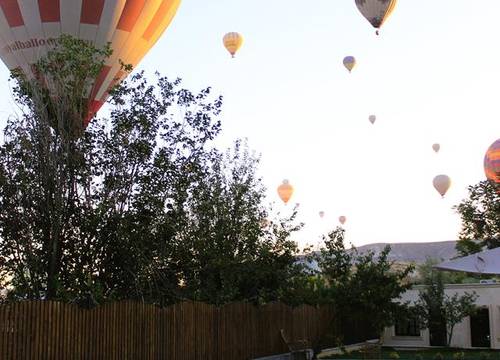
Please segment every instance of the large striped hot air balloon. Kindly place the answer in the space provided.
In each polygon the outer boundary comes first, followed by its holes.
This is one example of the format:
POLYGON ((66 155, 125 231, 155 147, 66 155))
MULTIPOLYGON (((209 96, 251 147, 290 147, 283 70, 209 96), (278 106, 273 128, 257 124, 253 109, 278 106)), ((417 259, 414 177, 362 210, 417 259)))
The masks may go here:
POLYGON ((485 155, 484 160, 484 169, 487 179, 499 185, 500 185, 500 139, 497 139, 488 149, 485 155))
POLYGON ((361 13, 370 23, 376 30, 377 36, 380 28, 392 12, 396 6, 397 0, 355 0, 356 5, 358 9, 361 13))
POLYGON ((85 127, 107 98, 109 89, 127 74, 121 70, 120 61, 135 66, 153 46, 168 26, 176 13, 181 0, 0 0, 0 57, 10 70, 21 69, 28 77, 32 77, 31 66, 55 46, 60 35, 65 34, 87 41, 99 48, 104 46, 109 42, 113 51, 112 56, 107 59, 104 66, 88 92, 88 116, 83 121, 85 127))

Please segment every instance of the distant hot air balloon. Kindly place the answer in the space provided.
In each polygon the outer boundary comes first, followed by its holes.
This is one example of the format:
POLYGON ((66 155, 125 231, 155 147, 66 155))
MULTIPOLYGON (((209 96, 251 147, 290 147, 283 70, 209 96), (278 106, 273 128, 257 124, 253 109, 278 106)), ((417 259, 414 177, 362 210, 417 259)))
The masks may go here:
POLYGON ((88 114, 86 119, 82 119, 84 128, 107 99, 109 89, 126 76, 119 61, 136 66, 162 35, 175 15, 181 0, 78 0, 12 0, 0 2, 0 57, 10 70, 21 69, 28 78, 33 78, 32 65, 57 45, 57 38, 63 33, 89 42, 99 48, 109 43, 114 53, 105 62, 98 77, 94 80, 86 95, 88 100, 88 114))
POLYGON ((450 187, 451 185, 451 179, 446 175, 437 175, 433 180, 433 184, 435 188, 439 193, 443 198, 444 196, 450 187))
POLYGON ((323 218, 325 214, 325 212, 323 211, 319 211, 319 214, 320 218, 323 218))
POLYGON ((370 115, 369 117, 369 121, 373 124, 374 124, 376 120, 376 116, 374 115, 370 115))
POLYGON ((484 160, 484 169, 487 179, 499 185, 500 185, 500 139, 497 139, 488 149, 485 155, 484 160))
POLYGON ((356 59, 352 56, 346 56, 345 58, 344 56, 343 63, 344 65, 348 70, 350 73, 355 66, 356 64, 356 59))
POLYGON ((225 34, 223 38, 223 43, 225 47, 231 55, 234 59, 234 57, 236 53, 242 45, 243 43, 243 36, 236 32, 230 32, 226 34, 225 34))
POLYGON ((376 33, 378 36, 380 28, 392 12, 394 10, 397 0, 355 0, 356 5, 361 13, 370 23, 376 30, 376 33))
POLYGON ((346 216, 340 216, 339 219, 338 219, 341 224, 344 225, 346 221, 346 216))
POLYGON ((280 197, 282 201, 286 204, 289 200, 293 194, 294 190, 292 186, 290 185, 288 180, 284 179, 282 183, 277 189, 279 197, 280 197))
POLYGON ((435 142, 432 146, 432 149, 437 153, 439 152, 440 148, 440 144, 436 143, 435 142))

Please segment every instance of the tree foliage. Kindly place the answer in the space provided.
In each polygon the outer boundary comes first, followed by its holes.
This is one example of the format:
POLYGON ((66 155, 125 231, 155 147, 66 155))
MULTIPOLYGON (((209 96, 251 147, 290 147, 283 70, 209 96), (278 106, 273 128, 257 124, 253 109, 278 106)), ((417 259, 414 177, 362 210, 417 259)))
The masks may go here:
POLYGON ((259 160, 242 142, 236 142, 232 150, 224 154, 214 148, 213 141, 222 129, 218 120, 223 98, 212 96, 210 88, 194 93, 182 87, 180 80, 171 81, 158 75, 154 84, 149 83, 143 73, 137 73, 112 91, 109 118, 94 119, 83 134, 75 124, 86 114, 85 90, 102 65, 102 57, 108 55, 80 40, 64 37, 58 47, 39 63, 40 78, 27 79, 17 75, 16 100, 24 110, 22 116, 9 118, 0 150, 0 274, 6 281, 9 299, 55 299, 91 305, 109 300, 132 299, 164 304, 184 299, 196 299, 219 304, 235 300, 264 301, 279 300, 292 276, 299 270, 295 264, 296 245, 288 236, 301 227, 295 223, 295 212, 288 218, 277 218, 263 225, 272 211, 264 202, 264 188, 256 173, 259 160), (57 83, 55 93, 48 93, 45 80, 57 83), (65 64, 62 72, 57 69, 59 64, 65 64))
POLYGON ((442 271, 434 271, 426 280, 426 285, 425 290, 420 291, 418 299, 414 307, 415 314, 420 320, 420 324, 422 328, 428 328, 437 327, 444 325, 447 331, 447 346, 450 346, 455 326, 459 323, 466 317, 472 315, 476 310, 475 302, 478 296, 475 292, 471 293, 466 292, 462 295, 455 293, 451 296, 445 293, 442 271))
POLYGON ((377 257, 373 252, 359 253, 356 248, 346 249, 344 241, 344 229, 336 228, 324 240, 325 246, 317 257, 317 261, 322 274, 328 286, 327 291, 339 314, 343 316, 344 320, 363 319, 366 328, 371 327, 375 333, 380 334, 384 327, 394 324, 395 316, 406 309, 406 305, 396 301, 411 286, 406 280, 408 275, 413 269, 412 265, 402 269, 394 269, 393 264, 388 258, 391 246, 387 246, 377 257))
POLYGON ((500 193, 496 187, 489 181, 483 181, 475 185, 469 186, 468 191, 468 197, 454 208, 461 217, 462 227, 459 236, 459 240, 457 244, 457 251, 464 256, 481 251, 486 248, 489 249, 495 248, 500 246, 500 193))

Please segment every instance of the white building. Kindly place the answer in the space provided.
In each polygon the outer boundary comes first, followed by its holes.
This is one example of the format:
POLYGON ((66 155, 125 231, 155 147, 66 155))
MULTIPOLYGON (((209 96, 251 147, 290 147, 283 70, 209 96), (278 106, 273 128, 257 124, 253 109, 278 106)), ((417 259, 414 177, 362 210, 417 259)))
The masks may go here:
MULTIPOLYGON (((466 292, 475 292, 478 296, 475 304, 480 308, 476 315, 466 318, 460 323, 455 326, 450 344, 452 347, 465 348, 487 347, 494 349, 500 349, 500 283, 494 283, 492 284, 458 284, 445 286, 445 293, 450 296, 456 293, 463 294, 466 292)), ((411 347, 442 346, 446 345, 446 340, 443 336, 442 329, 431 329, 419 330, 414 321, 396 322, 396 325, 385 329, 383 336, 383 341, 384 345, 397 347, 411 347)), ((418 298, 419 292, 425 288, 421 286, 418 286, 406 292, 402 297, 403 302, 409 301, 413 304, 418 298)))

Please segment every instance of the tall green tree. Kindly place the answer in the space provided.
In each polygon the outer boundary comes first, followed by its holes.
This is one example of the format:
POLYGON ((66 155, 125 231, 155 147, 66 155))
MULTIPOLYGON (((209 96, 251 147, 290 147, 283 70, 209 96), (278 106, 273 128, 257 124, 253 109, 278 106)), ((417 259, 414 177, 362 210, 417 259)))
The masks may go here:
POLYGON ((57 48, 39 63, 40 78, 31 80, 17 76, 16 100, 24 110, 22 116, 10 118, 4 133, 5 142, 0 146, 0 274, 6 281, 10 299, 55 299, 91 305, 111 300, 132 299, 164 304, 184 299, 196 299, 219 304, 235 300, 267 301, 279 299, 289 278, 295 271, 296 244, 288 238, 299 226, 293 217, 273 220, 269 225, 262 226, 270 210, 264 203, 264 187, 255 174, 259 160, 240 142, 225 156, 212 144, 222 128, 218 120, 223 98, 211 96, 210 88, 194 93, 182 87, 180 80, 171 81, 158 75, 152 85, 141 72, 131 76, 111 93, 109 118, 94 119, 85 131, 78 122, 86 112, 85 92, 92 77, 97 74, 107 53, 79 40, 64 36, 57 48), (57 82, 59 97, 50 96, 45 87, 47 81, 57 82), (56 64, 65 64, 65 71, 59 72, 56 64))
POLYGON ((492 249, 500 246, 500 193, 496 187, 489 181, 482 181, 479 183, 468 187, 468 197, 464 199, 461 203, 454 207, 461 218, 462 226, 459 236, 459 240, 457 244, 457 251, 463 256, 478 252, 484 249, 492 249))

